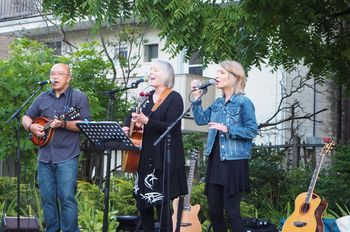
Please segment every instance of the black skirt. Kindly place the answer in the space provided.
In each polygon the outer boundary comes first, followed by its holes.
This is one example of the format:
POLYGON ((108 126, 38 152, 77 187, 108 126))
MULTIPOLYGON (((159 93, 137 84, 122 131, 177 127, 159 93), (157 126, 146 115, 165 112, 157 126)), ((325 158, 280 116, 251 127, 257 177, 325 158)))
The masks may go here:
POLYGON ((249 173, 249 168, 248 159, 236 160, 229 160, 221 161, 219 151, 220 153, 219 145, 220 147, 218 133, 216 137, 214 145, 212 150, 209 156, 208 163, 208 169, 206 179, 206 183, 205 192, 207 195, 207 187, 208 183, 220 185, 225 186, 225 191, 230 195, 234 195, 238 193, 245 192, 250 192, 249 173))
MULTIPOLYGON (((138 209, 141 210, 161 204, 166 200, 168 196, 167 192, 168 182, 166 177, 166 173, 161 170, 154 168, 148 154, 145 152, 140 160, 137 179, 135 182, 134 191, 134 197, 136 197, 137 205, 138 209)), ((169 199, 173 199, 181 195, 187 194, 187 190, 186 173, 185 166, 170 173, 169 190, 169 199)), ((165 170, 169 171, 166 167, 165 170)))

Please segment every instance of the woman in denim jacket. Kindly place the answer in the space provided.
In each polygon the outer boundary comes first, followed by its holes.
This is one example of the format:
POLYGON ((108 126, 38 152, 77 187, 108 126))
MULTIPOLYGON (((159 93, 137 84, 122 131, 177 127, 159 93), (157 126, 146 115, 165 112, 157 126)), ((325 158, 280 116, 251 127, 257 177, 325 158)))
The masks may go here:
MULTIPOLYGON (((222 61, 217 71, 216 82, 216 87, 222 90, 223 96, 215 100, 213 104, 204 111, 200 100, 194 103, 192 108, 195 121, 199 125, 209 125, 208 138, 204 154, 209 156, 205 192, 207 195, 210 219, 215 232, 226 232, 227 228, 224 219, 224 209, 232 231, 237 232, 241 232, 245 231, 243 222, 240 213, 240 208, 241 192, 245 191, 250 192, 248 163, 252 146, 252 140, 257 134, 257 126, 254 106, 250 100, 244 94, 244 90, 246 83, 246 76, 242 65, 235 61, 222 61)), ((194 93, 195 99, 198 99, 200 95, 200 90, 196 90, 196 81, 191 82, 194 93)))

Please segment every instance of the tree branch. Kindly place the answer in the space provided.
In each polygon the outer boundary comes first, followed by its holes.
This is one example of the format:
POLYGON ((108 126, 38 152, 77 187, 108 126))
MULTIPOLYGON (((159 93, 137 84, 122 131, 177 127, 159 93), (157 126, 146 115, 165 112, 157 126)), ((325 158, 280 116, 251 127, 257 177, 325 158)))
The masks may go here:
POLYGON ((306 114, 302 116, 295 116, 291 115, 291 116, 286 118, 273 123, 267 123, 269 122, 261 123, 258 125, 258 129, 264 128, 266 127, 275 126, 282 123, 293 120, 302 119, 310 119, 314 116, 320 113, 329 110, 325 108, 323 109, 318 111, 312 114, 306 114))

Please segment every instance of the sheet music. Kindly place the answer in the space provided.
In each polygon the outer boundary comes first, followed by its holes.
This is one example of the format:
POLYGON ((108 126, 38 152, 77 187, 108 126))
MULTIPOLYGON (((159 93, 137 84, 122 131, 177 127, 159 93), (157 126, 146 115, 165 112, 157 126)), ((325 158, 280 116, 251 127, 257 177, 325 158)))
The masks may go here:
POLYGON ((87 122, 76 123, 83 134, 97 147, 106 147, 110 149, 113 148, 117 148, 121 150, 130 150, 141 149, 134 146, 134 145, 128 136, 123 131, 118 123, 114 121, 91 121, 87 122))

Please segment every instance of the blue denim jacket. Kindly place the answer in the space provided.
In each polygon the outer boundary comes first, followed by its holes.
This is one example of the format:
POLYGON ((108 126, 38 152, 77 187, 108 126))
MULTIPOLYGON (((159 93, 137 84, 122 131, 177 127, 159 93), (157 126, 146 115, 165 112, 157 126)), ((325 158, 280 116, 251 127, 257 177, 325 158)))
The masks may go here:
MULTIPOLYGON (((254 106, 250 99, 241 94, 232 96, 226 103, 224 97, 221 97, 215 100, 213 104, 204 111, 201 105, 201 101, 194 103, 192 109, 195 121, 199 125, 205 125, 211 122, 223 123, 228 129, 228 133, 219 132, 220 156, 221 160, 230 160, 249 159, 252 146, 252 140, 258 133, 254 106)), ((209 156, 214 144, 217 133, 217 130, 213 129, 209 129, 208 134, 208 138, 206 148, 204 154, 209 156)))

